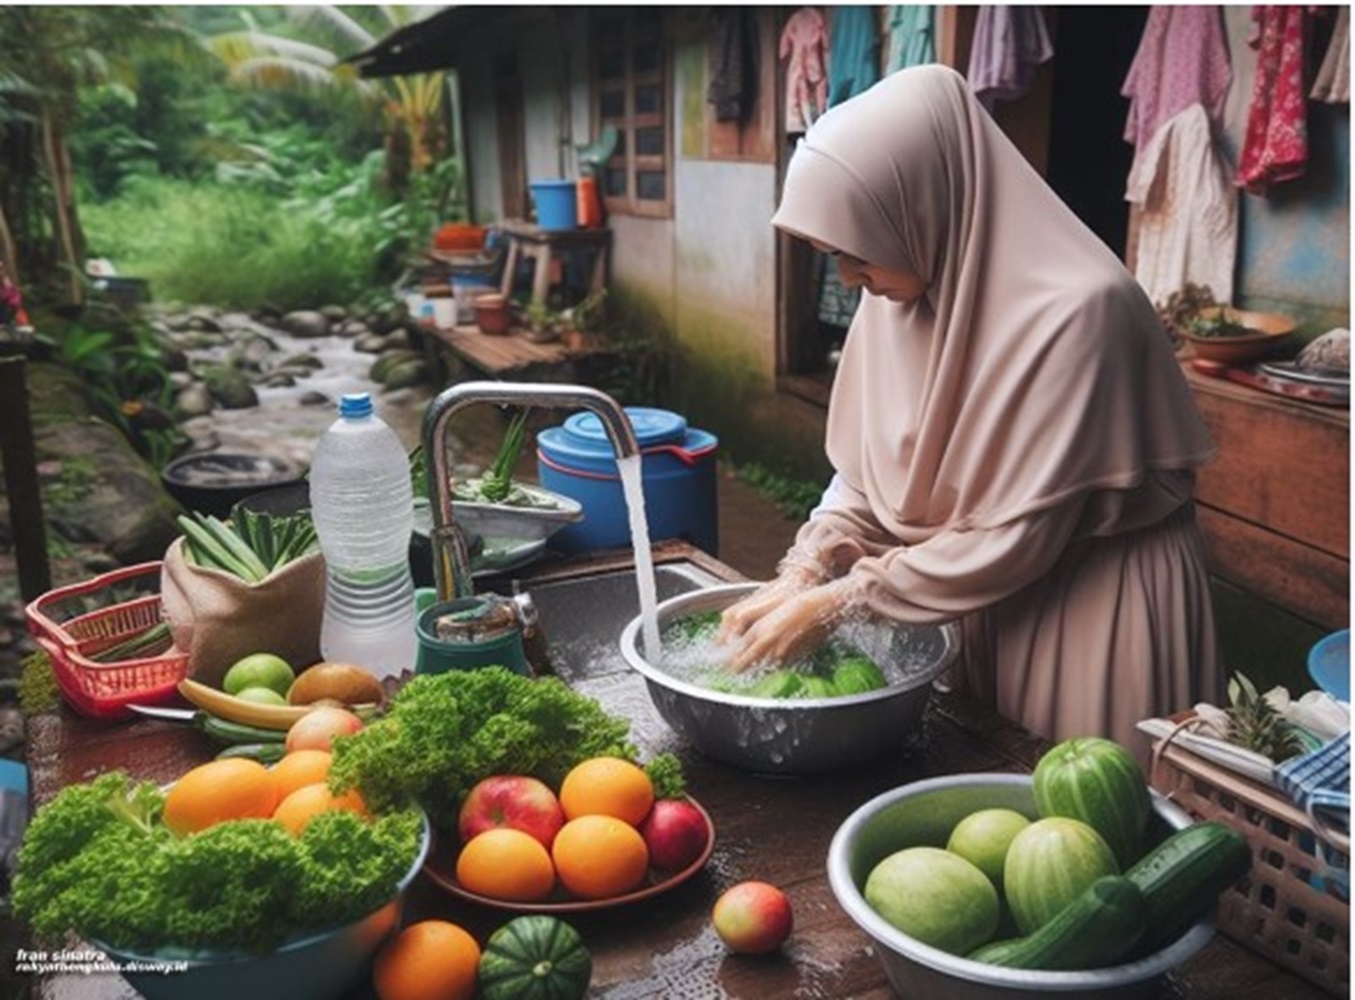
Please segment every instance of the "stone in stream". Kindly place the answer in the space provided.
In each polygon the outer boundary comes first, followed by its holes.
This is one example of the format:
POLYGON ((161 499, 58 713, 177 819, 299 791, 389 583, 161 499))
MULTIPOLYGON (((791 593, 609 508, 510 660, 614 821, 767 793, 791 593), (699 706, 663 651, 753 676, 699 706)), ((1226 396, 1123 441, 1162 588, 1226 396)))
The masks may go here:
POLYGON ((195 382, 180 389, 175 398, 175 411, 180 420, 184 420, 207 415, 211 413, 215 407, 215 401, 211 393, 203 383, 195 382))
POLYGON ((205 373, 204 378, 208 389, 212 396, 224 409, 238 409, 258 406, 257 392, 243 373, 224 366, 214 366, 205 373))
POLYGON ((282 328, 292 335, 304 339, 325 337, 330 335, 333 323, 323 312, 315 310, 295 310, 284 315, 280 321, 282 328))

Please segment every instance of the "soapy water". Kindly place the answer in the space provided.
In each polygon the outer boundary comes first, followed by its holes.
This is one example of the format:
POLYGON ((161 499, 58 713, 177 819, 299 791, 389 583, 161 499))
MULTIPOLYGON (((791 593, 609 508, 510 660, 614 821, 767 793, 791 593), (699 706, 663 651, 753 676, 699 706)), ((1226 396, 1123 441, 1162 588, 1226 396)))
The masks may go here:
POLYGON ((883 676, 885 687, 915 684, 935 666, 939 653, 931 641, 918 641, 910 630, 881 624, 878 619, 858 618, 843 622, 814 654, 791 663, 761 662, 737 674, 727 667, 738 643, 717 641, 719 611, 682 616, 670 622, 662 632, 657 666, 679 681, 731 694, 782 697, 828 697, 864 691, 807 690, 796 694, 770 695, 760 688, 772 678, 787 671, 807 677, 832 673, 834 666, 850 658, 870 660, 883 676))

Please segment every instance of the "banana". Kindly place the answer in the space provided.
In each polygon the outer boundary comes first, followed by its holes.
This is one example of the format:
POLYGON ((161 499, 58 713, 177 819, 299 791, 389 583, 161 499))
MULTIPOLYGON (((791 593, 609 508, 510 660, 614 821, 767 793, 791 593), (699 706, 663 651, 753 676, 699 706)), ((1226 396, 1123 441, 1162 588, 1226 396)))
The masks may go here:
POLYGON ((272 730, 286 730, 308 711, 308 707, 296 706, 267 705, 239 699, 220 690, 191 679, 183 679, 178 686, 179 693, 196 707, 218 718, 245 725, 272 730))

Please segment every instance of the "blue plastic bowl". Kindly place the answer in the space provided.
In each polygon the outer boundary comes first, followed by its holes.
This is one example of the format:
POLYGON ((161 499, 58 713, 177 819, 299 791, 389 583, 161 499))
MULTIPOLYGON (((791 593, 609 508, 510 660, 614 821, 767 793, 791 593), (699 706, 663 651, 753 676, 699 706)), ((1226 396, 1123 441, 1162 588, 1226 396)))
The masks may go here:
POLYGON ((1310 650, 1308 658, 1308 673, 1320 689, 1340 700, 1350 702, 1349 629, 1344 629, 1328 635, 1315 644, 1310 650))
POLYGON ((123 978, 147 1000, 333 1000, 349 991, 367 969, 377 948, 390 932, 399 927, 405 891, 421 869, 430 847, 430 828, 425 815, 422 843, 411 867, 399 883, 395 897, 382 908, 350 924, 316 933, 297 936, 270 953, 183 951, 168 948, 145 954, 117 950, 94 940, 90 942, 118 966, 123 978))

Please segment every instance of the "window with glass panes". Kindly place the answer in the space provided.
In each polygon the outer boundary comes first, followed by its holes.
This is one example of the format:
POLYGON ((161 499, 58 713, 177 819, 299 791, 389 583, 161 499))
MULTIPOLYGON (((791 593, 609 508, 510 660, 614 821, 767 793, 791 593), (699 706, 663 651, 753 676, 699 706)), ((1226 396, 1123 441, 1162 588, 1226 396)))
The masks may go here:
POLYGON ((665 88, 667 76, 662 10, 643 8, 604 10, 596 12, 593 37, 594 53, 593 66, 596 128, 613 124, 620 138, 598 181, 609 212, 647 216, 671 216, 671 184, 669 128, 670 112, 665 88))

